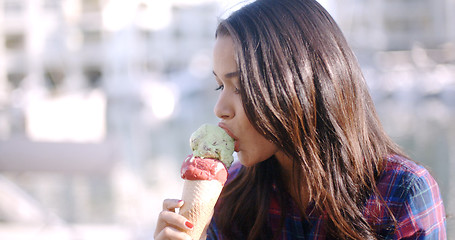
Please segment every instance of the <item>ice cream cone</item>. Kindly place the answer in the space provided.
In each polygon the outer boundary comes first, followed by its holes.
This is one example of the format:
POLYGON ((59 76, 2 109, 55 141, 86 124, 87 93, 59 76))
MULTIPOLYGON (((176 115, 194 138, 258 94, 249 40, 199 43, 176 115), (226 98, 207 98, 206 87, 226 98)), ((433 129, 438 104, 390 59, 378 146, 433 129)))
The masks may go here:
POLYGON ((190 230, 186 232, 191 236, 193 240, 205 239, 205 234, 202 236, 207 225, 209 224, 212 217, 215 204, 221 192, 223 186, 218 180, 185 180, 183 189, 182 198, 184 205, 180 209, 179 213, 187 218, 195 226, 190 230))
POLYGON ((193 133, 190 139, 190 143, 193 153, 186 158, 181 167, 181 177, 185 179, 182 197, 184 204, 180 209, 179 213, 185 217, 193 224, 193 228, 187 232, 193 240, 206 239, 206 229, 209 224, 214 212, 214 208, 228 175, 227 170, 232 163, 233 159, 232 155, 234 150, 234 139, 221 127, 205 124, 193 133))

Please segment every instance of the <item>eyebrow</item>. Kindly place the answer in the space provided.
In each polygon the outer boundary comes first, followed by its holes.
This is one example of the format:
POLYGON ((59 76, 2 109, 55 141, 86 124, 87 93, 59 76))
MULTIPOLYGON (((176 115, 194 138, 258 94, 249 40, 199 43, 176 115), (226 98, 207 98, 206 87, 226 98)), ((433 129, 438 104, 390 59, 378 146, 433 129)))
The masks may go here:
MULTIPOLYGON (((235 72, 230 72, 225 74, 224 77, 224 78, 229 79, 235 77, 237 77, 239 75, 239 71, 233 71, 235 72)), ((213 71, 211 72, 217 77, 218 77, 216 73, 213 71)))

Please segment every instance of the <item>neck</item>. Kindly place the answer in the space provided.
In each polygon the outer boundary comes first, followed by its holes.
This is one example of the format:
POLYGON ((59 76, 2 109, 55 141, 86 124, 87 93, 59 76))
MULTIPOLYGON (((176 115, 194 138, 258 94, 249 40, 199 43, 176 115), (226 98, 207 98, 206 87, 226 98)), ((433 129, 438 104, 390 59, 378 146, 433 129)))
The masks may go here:
POLYGON ((309 201, 308 190, 305 186, 307 186, 302 178, 298 179, 294 177, 294 167, 293 160, 281 152, 279 152, 275 155, 280 165, 281 171, 281 179, 286 190, 290 195, 298 206, 301 212, 303 213, 307 206, 309 201), (300 183, 296 181, 301 181, 300 183))

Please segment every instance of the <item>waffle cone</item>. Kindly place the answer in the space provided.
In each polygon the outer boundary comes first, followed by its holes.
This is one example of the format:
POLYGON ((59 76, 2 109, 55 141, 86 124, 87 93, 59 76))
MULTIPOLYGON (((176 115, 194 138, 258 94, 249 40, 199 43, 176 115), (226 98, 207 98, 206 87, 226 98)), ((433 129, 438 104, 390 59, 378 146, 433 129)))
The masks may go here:
POLYGON ((186 217, 195 226, 187 232, 193 240, 206 239, 205 232, 204 231, 209 224, 213 214, 215 204, 217 201, 223 187, 223 186, 218 180, 185 180, 183 189, 182 198, 184 205, 180 209, 179 214, 186 217))

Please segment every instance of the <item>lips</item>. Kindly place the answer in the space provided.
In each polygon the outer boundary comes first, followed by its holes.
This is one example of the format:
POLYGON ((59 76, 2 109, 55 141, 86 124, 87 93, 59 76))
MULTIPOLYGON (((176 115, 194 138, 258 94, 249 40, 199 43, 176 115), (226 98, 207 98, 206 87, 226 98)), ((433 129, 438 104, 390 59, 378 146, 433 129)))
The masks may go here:
POLYGON ((234 150, 235 152, 239 152, 239 144, 237 140, 234 140, 234 150))
POLYGON ((239 151, 239 146, 238 139, 229 129, 224 123, 221 122, 217 125, 220 127, 225 130, 228 135, 234 139, 234 151, 237 152, 239 151))

